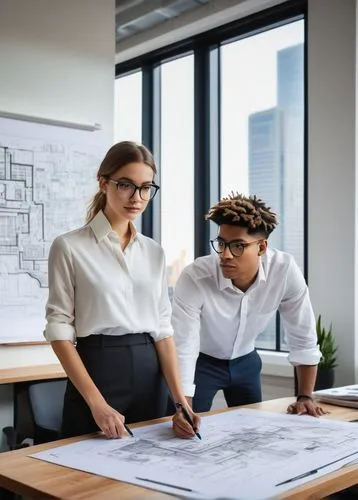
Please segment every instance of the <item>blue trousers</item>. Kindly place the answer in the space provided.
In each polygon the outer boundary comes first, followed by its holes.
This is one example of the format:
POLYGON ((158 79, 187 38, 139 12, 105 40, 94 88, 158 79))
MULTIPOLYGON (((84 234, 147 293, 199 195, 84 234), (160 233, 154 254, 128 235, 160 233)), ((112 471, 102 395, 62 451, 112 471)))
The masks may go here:
POLYGON ((223 390, 224 396, 228 406, 230 407, 260 402, 262 399, 260 374, 262 366, 262 360, 255 350, 248 354, 231 360, 223 360, 201 353, 199 355, 196 366, 195 377, 196 390, 193 399, 193 410, 196 412, 204 412, 210 410, 214 397, 219 390, 223 390))

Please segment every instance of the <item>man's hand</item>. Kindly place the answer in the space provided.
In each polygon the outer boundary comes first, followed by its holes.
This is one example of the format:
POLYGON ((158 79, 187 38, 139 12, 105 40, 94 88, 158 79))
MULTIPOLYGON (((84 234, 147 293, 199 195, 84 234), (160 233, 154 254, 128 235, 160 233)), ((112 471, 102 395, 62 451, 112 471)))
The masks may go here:
POLYGON ((185 418, 182 410, 178 409, 172 418, 173 426, 174 431, 177 436, 183 439, 190 439, 194 437, 196 432, 199 432, 201 419, 198 415, 197 416, 187 404, 185 407, 193 423, 193 428, 190 424, 185 418))
POLYGON ((287 413, 292 414, 303 415, 305 414, 317 417, 327 414, 328 412, 321 407, 317 405, 315 401, 309 398, 305 398, 295 402, 289 405, 287 409, 287 413))

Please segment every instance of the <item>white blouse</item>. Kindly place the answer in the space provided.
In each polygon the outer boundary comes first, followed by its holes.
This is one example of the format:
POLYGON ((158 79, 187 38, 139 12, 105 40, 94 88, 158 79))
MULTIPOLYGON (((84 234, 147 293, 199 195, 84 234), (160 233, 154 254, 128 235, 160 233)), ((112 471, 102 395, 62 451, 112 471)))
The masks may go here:
POLYGON ((153 240, 137 232, 135 226, 131 224, 131 240, 123 252, 119 238, 101 210, 90 223, 80 228, 56 238, 51 247, 48 264, 49 270, 49 296, 46 308, 47 325, 44 334, 48 341, 61 340, 75 341, 75 337, 85 337, 92 334, 107 333, 120 334, 149 332, 156 342, 173 334, 170 320, 171 310, 166 279, 166 268, 163 248, 153 240))

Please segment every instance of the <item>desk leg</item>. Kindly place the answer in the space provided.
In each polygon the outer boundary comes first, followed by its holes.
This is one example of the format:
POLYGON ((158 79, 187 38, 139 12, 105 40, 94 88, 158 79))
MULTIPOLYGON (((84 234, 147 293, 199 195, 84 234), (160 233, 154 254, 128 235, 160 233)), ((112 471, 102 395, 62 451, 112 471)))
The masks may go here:
MULTIPOLYGON (((1 418, 0 433, 2 433, 2 428, 11 425, 11 421, 14 422, 14 401, 13 384, 7 384, 0 387, 1 403, 1 409, 0 414, 1 418)), ((15 494, 3 488, 0 488, 0 500, 15 500, 15 494)), ((1 444, 4 445, 4 451, 8 451, 5 434, 2 434, 0 437, 1 444)))
MULTIPOLYGON (((31 410, 28 403, 27 390, 28 385, 25 383, 15 383, 13 386, 13 427, 15 431, 15 442, 13 443, 14 447, 27 437, 31 437, 33 434, 33 430, 28 434, 28 429, 29 425, 24 425, 24 421, 32 422, 31 413, 29 413, 31 410)), ((0 500, 14 500, 22 498, 10 491, 0 487, 0 500)))
POLYGON ((31 406, 29 401, 28 390, 29 382, 22 382, 14 384, 14 428, 16 429, 17 437, 16 444, 18 445, 26 438, 33 438, 34 433, 33 420, 31 406))
POLYGON ((0 488, 0 500, 14 500, 16 499, 16 495, 13 493, 9 491, 2 488, 0 488))
POLYGON ((14 401, 13 384, 0 384, 0 451, 8 451, 6 436, 2 433, 2 429, 6 427, 14 425, 14 401))

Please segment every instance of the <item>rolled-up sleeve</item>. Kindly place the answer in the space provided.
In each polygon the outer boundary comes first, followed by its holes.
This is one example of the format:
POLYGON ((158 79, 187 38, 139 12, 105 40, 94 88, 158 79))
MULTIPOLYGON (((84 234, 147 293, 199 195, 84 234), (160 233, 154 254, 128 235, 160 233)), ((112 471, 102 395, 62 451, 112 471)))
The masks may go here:
POLYGON ((155 334, 155 342, 165 339, 165 338, 173 336, 173 330, 171 322, 171 313, 172 311, 168 293, 168 287, 166 271, 166 267, 165 258, 163 252, 162 262, 161 279, 161 293, 159 303, 159 332, 155 334))
POLYGON ((60 236, 54 240, 50 250, 48 262, 49 295, 46 307, 46 318, 47 322, 44 334, 45 338, 49 341, 62 340, 68 340, 75 341, 74 312, 74 272, 71 253, 70 249, 64 238, 60 236))
POLYGON ((292 259, 289 266, 286 285, 285 295, 279 307, 279 310, 283 324, 286 340, 289 350, 288 360, 293 365, 317 365, 321 358, 321 353, 317 341, 316 324, 307 286, 300 270, 294 260, 292 259))
POLYGON ((202 305, 202 300, 200 292, 195 282, 185 269, 179 278, 175 288, 173 303, 172 322, 174 330, 174 339, 178 355, 181 380, 185 396, 193 397, 195 390, 194 380, 196 363, 199 353, 200 347, 200 321, 202 305))

